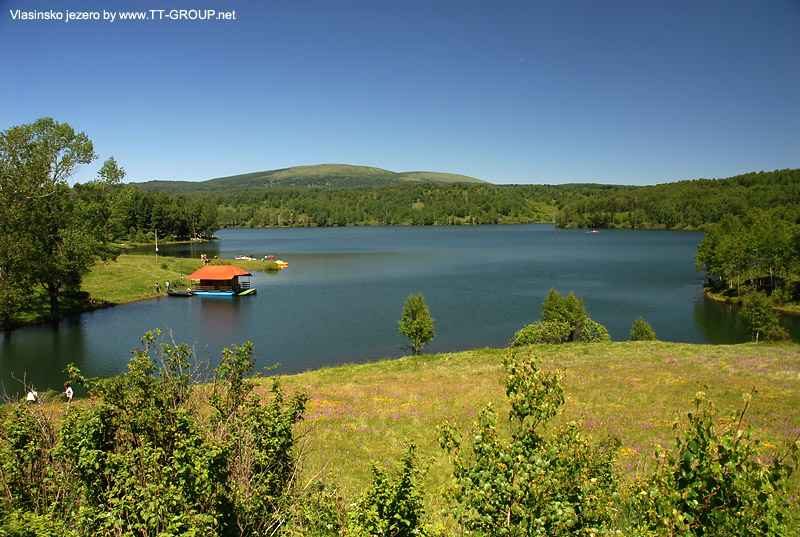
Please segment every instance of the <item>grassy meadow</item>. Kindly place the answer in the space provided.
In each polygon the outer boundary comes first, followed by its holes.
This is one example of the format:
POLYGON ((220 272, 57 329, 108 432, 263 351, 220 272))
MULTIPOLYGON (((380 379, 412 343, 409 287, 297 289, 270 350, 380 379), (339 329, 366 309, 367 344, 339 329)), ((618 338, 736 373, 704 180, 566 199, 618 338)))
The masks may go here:
MULTIPOLYGON (((179 258, 162 256, 122 253, 113 261, 96 263, 90 272, 83 277, 80 293, 64 293, 59 298, 59 305, 63 316, 71 316, 95 309, 154 297, 160 293, 156 291, 155 282, 159 282, 161 295, 167 292, 165 282, 169 280, 173 289, 185 289, 192 284, 186 277, 202 266, 202 260, 194 258, 179 258)), ((27 303, 25 311, 20 312, 12 319, 14 327, 50 321, 50 309, 49 298, 43 289, 37 287, 34 294, 27 303)), ((276 263, 259 261, 224 259, 215 259, 210 264, 233 264, 251 272, 261 270, 280 270, 276 263)))
MULTIPOLYGON (((192 284, 186 277, 202 267, 202 260, 195 258, 180 258, 160 256, 122 253, 113 261, 97 263, 89 274, 84 277, 82 288, 95 300, 104 300, 117 304, 157 296, 155 282, 159 283, 162 294, 166 292, 165 282, 170 281, 172 289, 185 289, 192 284)), ((259 261, 216 259, 210 264, 234 264, 247 271, 277 269, 277 265, 259 261)))
MULTIPOLYGON (((661 342, 614 342, 610 343, 574 343, 518 349, 521 354, 537 360, 541 369, 562 371, 566 398, 557 422, 581 421, 585 432, 598 441, 612 434, 622 441, 616 452, 618 472, 623 481, 650 474, 655 466, 655 446, 673 447, 676 434, 672 426, 692 410, 692 397, 699 391, 706 392, 719 411, 719 427, 737 426, 744 393, 754 393, 744 421, 760 439, 762 460, 783 455, 800 431, 800 344, 703 345, 661 342)), ((395 469, 408 441, 417 444, 418 466, 427 470, 423 487, 427 518, 433 525, 448 526, 448 518, 442 517, 443 493, 453 477, 449 457, 438 445, 438 427, 448 420, 465 433, 465 444, 469 444, 469 429, 483 406, 491 402, 498 415, 501 432, 507 412, 502 361, 508 350, 487 348, 475 350, 347 365, 278 377, 286 391, 303 390, 310 396, 303 419, 295 428, 300 466, 297 482, 301 491, 318 489, 322 484, 346 506, 365 493, 370 482, 372 463, 395 469)), ((59 393, 46 395, 45 410, 58 420, 67 407, 59 393)), ((270 398, 271 378, 257 380, 256 391, 266 399, 270 398)), ((793 475, 791 497, 800 498, 800 475, 793 475)), ((199 412, 204 412, 207 388, 196 391, 199 412)), ((791 512, 792 520, 800 520, 800 501, 791 512)), ((83 399, 72 404, 92 404, 83 399)))
MULTIPOLYGON (((719 410, 720 426, 731 424, 743 407, 743 394, 756 390, 744 419, 761 438, 766 458, 776 452, 785 453, 786 442, 794 442, 800 430, 800 347, 795 344, 704 345, 658 342, 617 342, 534 347, 518 351, 539 359, 542 370, 562 369, 567 398, 559 420, 578 421, 596 440, 615 434, 622 443, 617 453, 619 469, 626 478, 653 470, 655 445, 674 446, 673 424, 691 410, 692 398, 699 391, 706 392, 719 410)), ((507 414, 502 361, 507 349, 485 349, 447 354, 411 356, 396 360, 328 368, 281 378, 285 388, 305 390, 310 397, 305 418, 300 426, 304 483, 319 480, 337 486, 345 497, 357 496, 369 483, 371 462, 393 466, 399 459, 406 441, 417 443, 421 465, 431 465, 425 482, 429 512, 437 512, 441 491, 449 482, 451 469, 445 453, 439 448, 437 427, 448 419, 466 433, 482 407, 491 401, 502 421, 507 414)))

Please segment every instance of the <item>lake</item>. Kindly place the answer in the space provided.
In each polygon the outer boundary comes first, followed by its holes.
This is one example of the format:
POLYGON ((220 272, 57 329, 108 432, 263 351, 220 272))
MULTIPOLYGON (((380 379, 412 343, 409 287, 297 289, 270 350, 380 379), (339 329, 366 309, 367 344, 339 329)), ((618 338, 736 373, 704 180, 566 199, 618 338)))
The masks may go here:
MULTIPOLYGON (((179 343, 190 343, 199 357, 214 362, 224 347, 252 340, 257 354, 257 370, 280 362, 277 373, 293 373, 324 366, 402 356, 405 342, 397 326, 407 296, 422 292, 435 320, 436 338, 424 350, 437 353, 489 346, 504 347, 518 329, 540 318, 541 304, 552 286, 565 295, 571 291, 584 300, 589 317, 606 326, 614 340, 628 340, 632 323, 639 315, 651 324, 660 340, 699 343, 730 343, 748 341, 750 336, 740 325, 736 308, 704 298, 701 275, 694 271, 694 256, 703 232, 620 230, 566 230, 543 224, 528 225, 263 229, 228 229, 217 232, 220 240, 202 244, 160 245, 159 254, 188 257, 274 254, 290 264, 278 273, 254 273, 250 283, 259 289, 256 296, 228 298, 191 297, 179 299, 166 296, 100 310, 50 325, 25 327, 0 338, 0 379, 8 392, 19 391, 11 376, 25 377, 38 388, 60 387, 66 378, 62 371, 70 361, 88 376, 110 376, 123 371, 145 332, 159 327, 179 343)), ((784 319, 796 340, 800 332, 797 318, 784 319)), ((154 255, 152 247, 123 255, 154 255)))

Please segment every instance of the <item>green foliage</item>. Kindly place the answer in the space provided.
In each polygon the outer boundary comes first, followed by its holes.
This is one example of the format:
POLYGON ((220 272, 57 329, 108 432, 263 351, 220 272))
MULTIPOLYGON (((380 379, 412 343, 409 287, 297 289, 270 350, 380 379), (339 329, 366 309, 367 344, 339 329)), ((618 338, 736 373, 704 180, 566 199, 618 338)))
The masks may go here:
POLYGON ((462 183, 444 184, 414 182, 359 188, 271 188, 259 190, 236 190, 225 192, 203 194, 201 198, 212 201, 217 207, 220 224, 227 227, 290 226, 294 227, 319 226, 385 225, 441 225, 552 222, 558 204, 569 195, 571 191, 543 185, 505 186, 462 183))
POLYGON ((584 321, 578 336, 578 341, 590 343, 599 342, 607 342, 611 341, 610 335, 607 329, 602 325, 587 317, 584 321))
POLYGON ((191 348, 187 346, 157 342, 158 331, 144 335, 142 349, 135 351, 126 373, 107 379, 85 379, 75 367, 69 367, 70 376, 94 395, 92 404, 69 406, 59 427, 55 427, 37 405, 18 405, 0 415, 0 466, 3 485, 0 507, 5 531, 14 535, 22 520, 43 531, 63 527, 67 522, 76 535, 265 535, 281 526, 288 510, 296 467, 293 427, 302 416, 307 398, 301 391, 288 398, 275 380, 270 400, 263 401, 251 392, 252 345, 248 343, 226 350, 215 377, 211 414, 203 412, 196 397, 191 348))
POLYGON ((740 317, 745 325, 751 330, 752 340, 757 342, 761 340, 763 341, 782 340, 788 339, 788 331, 780 325, 778 317, 773 308, 773 304, 771 299, 762 293, 756 292, 750 292, 743 297, 741 314, 740 317))
POLYGON ((96 158, 92 143, 84 133, 77 133, 69 124, 61 124, 50 118, 42 118, 31 124, 14 127, 0 133, 0 278, 3 284, 0 294, 0 315, 5 326, 9 326, 11 316, 15 311, 12 301, 30 292, 34 285, 41 285, 49 295, 52 320, 60 318, 58 299, 63 291, 77 291, 82 277, 98 259, 112 259, 117 253, 108 243, 108 231, 112 216, 108 201, 111 185, 99 180, 80 189, 70 189, 68 181, 79 165, 89 163, 96 158))
POLYGON ((210 236, 219 226, 217 222, 217 206, 208 200, 190 198, 182 195, 171 196, 164 192, 157 193, 140 190, 132 186, 128 186, 120 193, 119 212, 119 225, 116 229, 116 239, 134 242, 154 242, 156 230, 160 240, 174 240, 194 238, 201 236, 210 236))
POLYGON ((566 322, 560 321, 550 321, 548 322, 535 322, 520 329, 515 335, 512 341, 512 346, 521 346, 540 343, 555 344, 562 343, 568 340, 572 333, 573 327, 566 322))
POLYGON ((713 280, 720 279, 718 286, 736 290, 736 297, 740 296, 745 286, 781 297, 785 300, 792 299, 793 280, 800 269, 800 219, 796 208, 779 207, 768 210, 754 210, 743 216, 727 215, 710 229, 698 247, 695 266, 713 280))
POLYGON ((727 214, 742 216, 752 209, 780 206, 796 209, 796 200, 800 198, 800 170, 782 170, 747 174, 727 179, 684 181, 644 187, 587 184, 547 185, 498 185, 469 183, 470 178, 448 176, 444 174, 396 173, 374 168, 337 165, 324 165, 254 173, 202 182, 154 182, 137 185, 142 188, 213 201, 219 212, 221 225, 228 227, 380 225, 439 225, 538 222, 553 222, 562 227, 595 227, 678 229, 706 228, 727 214), (455 183, 441 184, 452 179, 455 183))
POLYGON ((401 335, 411 341, 410 348, 415 355, 419 353, 423 346, 432 341, 435 336, 434 329, 434 319, 430 317, 430 312, 424 301, 424 296, 420 293, 408 297, 404 306, 399 324, 401 335))
POLYGON ((750 173, 725 179, 681 181, 651 186, 609 186, 591 191, 590 195, 570 197, 556 217, 556 224, 561 227, 659 229, 692 229, 705 228, 720 221, 727 215, 742 217, 755 209, 765 210, 780 206, 797 213, 800 196, 800 169, 787 169, 768 172, 750 173))
POLYGON ((564 323, 570 327, 569 339, 575 341, 579 339, 579 335, 587 318, 584 303, 571 292, 567 297, 563 297, 556 289, 552 288, 542 305, 541 317, 544 323, 553 322, 564 323))
POLYGON ((658 454, 659 467, 655 474, 632 485, 631 490, 640 529, 652 531, 659 535, 698 536, 768 536, 785 534, 785 516, 788 505, 787 482, 797 463, 797 442, 783 454, 775 453, 765 457, 758 449, 758 440, 752 437, 749 426, 742 426, 751 396, 745 393, 745 404, 741 413, 733 418, 730 426, 719 427, 715 409, 703 392, 698 392, 694 402, 696 411, 689 413, 686 425, 674 425, 679 434, 674 451, 661 450, 658 454))
POLYGON ((82 383, 100 399, 95 405, 76 407, 67 416, 61 430, 63 456, 75 470, 75 477, 83 489, 81 508, 76 517, 76 525, 85 532, 98 534, 120 532, 133 535, 178 534, 193 531, 209 535, 219 534, 233 514, 224 485, 230 472, 224 444, 204 431, 191 401, 192 384, 190 359, 192 354, 187 345, 156 344, 156 333, 147 333, 143 340, 144 348, 136 351, 125 374, 107 379, 86 380, 78 375, 73 381, 82 383))
POLYGON ((524 327, 516 333, 512 341, 512 346, 521 346, 540 343, 555 344, 569 341, 596 342, 610 341, 610 336, 606 328, 588 317, 583 302, 572 293, 565 297, 555 289, 551 289, 542 306, 542 321, 533 323, 524 327))
POLYGON ((47 515, 54 511, 63 513, 64 505, 56 505, 60 498, 63 501, 70 497, 69 479, 71 472, 55 456, 58 439, 57 431, 52 415, 45 411, 40 403, 30 404, 21 401, 0 411, 0 476, 3 482, 0 507, 0 513, 7 512, 12 514, 17 511, 41 515, 47 515))
POLYGON ((609 527, 612 515, 612 500, 616 485, 613 464, 614 440, 602 446, 593 446, 581 433, 574 422, 561 427, 554 435, 544 435, 543 430, 551 419, 555 417, 564 401, 564 393, 560 374, 543 372, 537 368, 535 358, 522 359, 510 348, 504 364, 507 371, 506 392, 512 408, 508 419, 511 430, 510 438, 504 439, 498 430, 496 414, 490 404, 482 410, 472 429, 470 449, 464 448, 461 434, 447 423, 440 430, 440 445, 453 455, 454 485, 448 496, 451 501, 451 511, 466 529, 492 535, 566 535, 604 533, 609 527))
POLYGON ((630 341, 655 341, 656 337, 655 333, 650 324, 640 316, 633 323, 630 335, 630 341))
POLYGON ((415 465, 415 445, 409 444, 400 464, 400 468, 394 479, 376 464, 372 465, 372 484, 362 497, 354 506, 350 514, 346 535, 350 537, 369 537, 373 536, 398 537, 409 537, 413 535, 423 535, 422 526, 424 510, 421 486, 422 473, 415 465))
POLYGON ((7 537, 69 537, 76 534, 69 529, 64 521, 55 521, 51 516, 41 515, 28 511, 14 511, 5 517, 0 525, 0 536, 7 537))
POLYGON ((585 305, 571 292, 566 298, 553 288, 551 288, 541 307, 541 312, 542 320, 546 322, 551 321, 558 321, 567 323, 572 327, 577 328, 583 321, 586 316, 585 305))

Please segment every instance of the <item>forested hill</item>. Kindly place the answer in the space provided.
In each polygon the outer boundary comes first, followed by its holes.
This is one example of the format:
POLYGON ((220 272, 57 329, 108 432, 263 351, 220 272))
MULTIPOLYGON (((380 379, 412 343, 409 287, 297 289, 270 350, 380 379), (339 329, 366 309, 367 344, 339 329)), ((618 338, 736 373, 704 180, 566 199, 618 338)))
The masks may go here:
POLYGON ((605 190, 596 190, 567 202, 559 212, 556 221, 557 225, 564 227, 601 228, 605 227, 618 228, 693 229, 703 228, 720 221, 724 215, 744 216, 755 209, 772 209, 781 208, 800 211, 800 169, 786 169, 767 172, 755 172, 724 179, 700 179, 640 187, 617 187, 605 190))
POLYGON ((485 183, 485 181, 461 175, 432 172, 395 172, 373 167, 338 164, 324 164, 311 166, 302 166, 223 177, 200 182, 180 181, 152 181, 132 184, 137 187, 145 190, 162 191, 172 194, 197 194, 217 192, 231 193, 239 191, 267 188, 338 188, 343 189, 373 187, 388 184, 412 182, 446 183, 485 183))
MULTIPOLYGON (((744 216, 755 210, 781 208, 800 213, 800 169, 750 173, 725 179, 701 179, 650 186, 630 186, 587 184, 541 185, 497 185, 459 176, 422 172, 401 174, 375 168, 335 165, 322 165, 242 175, 198 183, 168 183, 183 195, 214 209, 218 227, 389 225, 432 225, 554 222, 561 227, 663 229, 706 229, 726 215, 744 216)), ((154 196, 149 187, 156 183, 143 183, 138 186, 142 195, 154 196)), ((169 196, 162 190, 157 196, 169 196)))

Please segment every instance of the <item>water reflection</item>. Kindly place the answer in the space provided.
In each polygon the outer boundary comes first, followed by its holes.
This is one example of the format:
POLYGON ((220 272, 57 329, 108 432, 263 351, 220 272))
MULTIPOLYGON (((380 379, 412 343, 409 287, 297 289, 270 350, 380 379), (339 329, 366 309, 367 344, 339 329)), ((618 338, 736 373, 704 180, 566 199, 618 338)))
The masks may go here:
POLYGON ((736 343, 745 342, 750 340, 748 333, 741 323, 739 317, 739 307, 713 300, 703 295, 696 305, 694 311, 695 321, 709 343, 716 344, 736 343))

